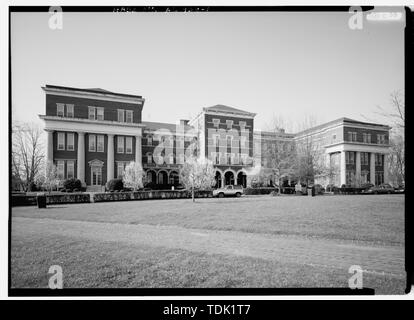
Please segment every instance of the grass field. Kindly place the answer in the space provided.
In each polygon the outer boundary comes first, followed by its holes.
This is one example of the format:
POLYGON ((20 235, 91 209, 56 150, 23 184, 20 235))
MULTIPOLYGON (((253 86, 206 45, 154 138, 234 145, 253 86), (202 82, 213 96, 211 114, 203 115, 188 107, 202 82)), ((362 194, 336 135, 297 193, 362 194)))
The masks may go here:
MULTIPOLYGON (((60 264, 64 271, 64 287, 279 287, 346 287, 350 276, 341 263, 335 266, 319 265, 296 259, 272 259, 272 253, 262 256, 253 254, 248 250, 241 252, 229 246, 224 249, 215 249, 220 246, 207 241, 196 244, 200 241, 180 231, 189 229, 189 233, 204 233, 215 238, 226 237, 242 243, 245 239, 279 241, 283 244, 284 239, 294 239, 305 244, 314 243, 322 248, 324 243, 341 248, 352 246, 355 252, 368 248, 373 252, 372 257, 385 265, 387 257, 382 250, 402 249, 404 245, 404 198, 400 195, 373 196, 273 197, 262 196, 233 199, 200 199, 194 204, 188 199, 120 202, 53 206, 42 210, 32 207, 12 208, 12 287, 47 287, 49 265, 60 264), (129 232, 135 225, 143 230, 160 226, 160 231, 176 240, 182 241, 184 245, 170 244, 155 237, 148 239, 140 238, 138 234, 132 239, 123 238, 123 230, 111 233, 111 225, 129 232), (55 226, 60 219, 62 224, 62 233, 55 226), (84 222, 76 227, 68 222, 84 222), (101 224, 107 231, 99 235, 101 224), (178 239, 176 234, 184 234, 186 239, 178 239), (32 228, 31 222, 44 222, 32 228)), ((378 293, 403 293, 405 278, 391 274, 364 273, 364 286, 375 288, 378 293)))

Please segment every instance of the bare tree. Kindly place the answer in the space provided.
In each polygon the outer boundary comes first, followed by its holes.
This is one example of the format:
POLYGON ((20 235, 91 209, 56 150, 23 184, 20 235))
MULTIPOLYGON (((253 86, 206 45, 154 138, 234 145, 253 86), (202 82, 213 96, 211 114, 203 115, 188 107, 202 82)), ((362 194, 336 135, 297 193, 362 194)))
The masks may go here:
POLYGON ((36 179, 36 183, 40 185, 48 191, 50 192, 59 186, 60 180, 58 176, 57 167, 52 163, 54 162, 48 162, 45 169, 38 175, 36 179))
MULTIPOLYGON (((273 175, 279 186, 279 194, 281 191, 281 181, 284 177, 293 175, 295 162, 294 147, 293 142, 284 137, 286 123, 282 117, 274 117, 269 131, 273 137, 276 135, 279 139, 273 139, 268 142, 264 140, 262 151, 262 156, 266 161, 266 167, 271 169, 273 175)), ((264 136, 263 139, 267 139, 264 136)))
POLYGON ((207 159, 203 159, 194 157, 188 157, 180 171, 180 177, 183 184, 186 188, 191 190, 192 194, 192 200, 194 203, 195 199, 194 195, 195 193, 195 189, 208 189, 212 187, 215 183, 215 172, 214 167, 211 161, 207 159))
POLYGON ((44 147, 41 138, 43 130, 34 124, 14 122, 12 125, 12 152, 11 159, 12 173, 15 180, 20 182, 22 189, 28 191, 31 187, 44 165, 44 147))
POLYGON ((304 121, 297 127, 301 128, 300 132, 296 141, 295 166, 296 176, 302 181, 304 181, 308 184, 314 181, 315 176, 321 175, 325 175, 327 170, 326 161, 326 155, 323 148, 321 148, 320 139, 311 129, 317 125, 315 117, 310 116, 305 116, 304 121))
MULTIPOLYGON (((380 106, 377 106, 377 110, 375 114, 379 115, 384 122, 392 127, 390 134, 390 154, 388 155, 386 165, 388 169, 390 182, 397 185, 405 184, 405 150, 404 146, 405 142, 405 136, 404 132, 405 128, 405 104, 404 93, 401 91, 395 91, 390 94, 390 103, 388 108, 380 106)), ((365 115, 364 118, 368 119, 365 115)))

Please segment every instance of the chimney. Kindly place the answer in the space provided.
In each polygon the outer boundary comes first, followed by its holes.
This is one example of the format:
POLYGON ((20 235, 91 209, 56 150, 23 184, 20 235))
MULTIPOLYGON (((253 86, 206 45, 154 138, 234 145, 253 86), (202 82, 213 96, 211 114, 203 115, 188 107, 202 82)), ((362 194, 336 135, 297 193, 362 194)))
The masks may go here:
POLYGON ((188 125, 189 120, 184 119, 180 119, 180 124, 181 126, 185 126, 188 125))

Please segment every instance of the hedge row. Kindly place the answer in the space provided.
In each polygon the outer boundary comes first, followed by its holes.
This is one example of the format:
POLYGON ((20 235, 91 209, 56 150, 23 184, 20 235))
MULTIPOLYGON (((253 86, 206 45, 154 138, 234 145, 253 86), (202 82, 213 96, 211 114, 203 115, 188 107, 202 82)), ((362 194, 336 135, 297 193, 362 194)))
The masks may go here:
POLYGON ((277 188, 271 187, 261 187, 259 188, 245 188, 244 190, 244 194, 247 195, 263 195, 272 193, 273 191, 277 191, 277 188))
MULTIPOLYGON (((50 195, 46 194, 46 198, 47 204, 57 204, 80 203, 115 201, 141 200, 152 199, 168 199, 191 198, 191 192, 187 190, 154 190, 150 191, 125 192, 103 193, 94 193, 92 200, 89 193, 75 193, 50 195)), ((26 195, 12 195, 12 206, 33 206, 37 205, 36 196, 32 195, 28 196, 26 195)), ((195 198, 207 198, 212 197, 212 191, 195 191, 195 198)))
MULTIPOLYGON (((59 204, 80 203, 90 203, 90 195, 87 193, 73 193, 71 194, 64 194, 46 195, 46 204, 59 204)), ((12 195, 12 206, 28 206, 37 205, 36 196, 16 195, 12 195)))
MULTIPOLYGON (((154 190, 150 191, 125 192, 109 193, 95 193, 93 196, 93 202, 118 201, 140 200, 157 199, 166 199, 191 198, 191 192, 187 190, 154 190)), ((212 191, 195 191, 195 198, 205 198, 212 197, 212 191)))

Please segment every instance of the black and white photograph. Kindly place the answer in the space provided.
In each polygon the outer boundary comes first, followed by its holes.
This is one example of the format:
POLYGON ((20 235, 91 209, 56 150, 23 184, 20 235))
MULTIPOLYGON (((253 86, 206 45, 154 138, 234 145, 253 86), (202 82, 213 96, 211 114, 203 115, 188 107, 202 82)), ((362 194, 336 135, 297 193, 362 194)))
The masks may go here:
MULTIPOLYGON (((129 289, 161 296, 164 289, 210 289, 219 295, 222 290, 243 290, 342 289, 350 294, 401 295, 407 294, 405 195, 405 162, 406 28, 411 12, 406 6, 318 8, 248 7, 68 7, 59 5, 48 7, 9 7, 10 80, 9 131, 9 293, 19 295, 19 289, 30 295, 40 289, 64 294, 66 289, 86 290, 129 289)), ((179 312, 172 307, 164 314, 179 312)))

